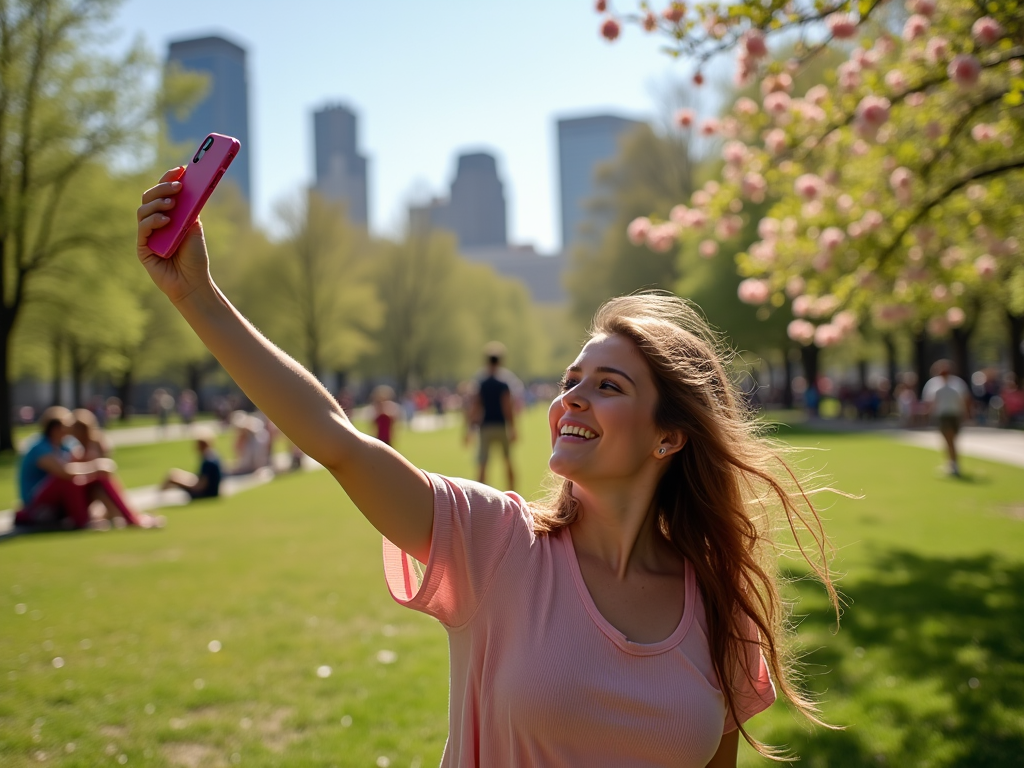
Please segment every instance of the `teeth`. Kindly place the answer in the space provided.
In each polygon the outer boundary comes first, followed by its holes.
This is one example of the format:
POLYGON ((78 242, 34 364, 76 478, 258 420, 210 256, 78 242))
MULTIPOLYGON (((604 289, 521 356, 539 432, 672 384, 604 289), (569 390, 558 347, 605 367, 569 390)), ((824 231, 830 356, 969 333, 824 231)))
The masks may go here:
POLYGON ((597 435, 586 428, 576 426, 566 425, 560 431, 560 435, 567 435, 584 437, 586 439, 593 439, 597 435))

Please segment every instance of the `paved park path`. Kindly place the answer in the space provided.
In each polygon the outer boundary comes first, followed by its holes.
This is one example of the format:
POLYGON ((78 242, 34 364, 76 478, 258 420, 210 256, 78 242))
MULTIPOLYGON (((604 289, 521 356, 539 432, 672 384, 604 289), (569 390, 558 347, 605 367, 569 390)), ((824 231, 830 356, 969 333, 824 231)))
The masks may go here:
MULTIPOLYGON (((960 433, 957 440, 957 448, 960 454, 1016 466, 1024 467, 1024 431, 1001 429, 989 427, 966 426, 960 433)), ((896 439, 907 444, 940 452, 944 452, 944 441, 937 430, 918 431, 914 430, 898 430, 893 434, 896 439)))

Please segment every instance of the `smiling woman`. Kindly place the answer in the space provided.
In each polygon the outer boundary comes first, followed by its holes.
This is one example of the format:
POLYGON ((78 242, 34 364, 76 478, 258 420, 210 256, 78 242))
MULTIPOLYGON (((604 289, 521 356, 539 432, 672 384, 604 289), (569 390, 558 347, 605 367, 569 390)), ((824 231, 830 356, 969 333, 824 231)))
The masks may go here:
MULTIPOLYGON (((170 259, 158 258, 147 245, 151 233, 166 225, 181 187, 170 171, 144 197, 138 212, 138 256, 151 276, 250 399, 302 450, 327 468, 384 538, 385 576, 396 601, 440 619, 449 634, 451 666, 449 733, 444 766, 735 766, 740 732, 765 754, 770 750, 748 737, 741 724, 776 699, 772 675, 785 695, 814 720, 814 709, 789 684, 780 646, 782 613, 770 557, 770 508, 781 508, 795 531, 798 522, 813 532, 818 553, 824 556, 824 539, 814 507, 796 508, 790 488, 768 468, 781 467, 783 478, 792 478, 773 446, 758 437, 738 398, 710 333, 692 309, 673 296, 645 295, 613 300, 600 309, 591 339, 568 370, 561 392, 551 405, 552 471, 565 480, 552 504, 528 504, 522 497, 478 483, 422 472, 389 446, 356 430, 338 404, 310 373, 276 347, 238 313, 212 280, 201 224, 197 222, 170 259), (420 580, 411 559, 426 564, 420 580)), ((826 570, 818 568, 832 598, 836 599, 826 570)))

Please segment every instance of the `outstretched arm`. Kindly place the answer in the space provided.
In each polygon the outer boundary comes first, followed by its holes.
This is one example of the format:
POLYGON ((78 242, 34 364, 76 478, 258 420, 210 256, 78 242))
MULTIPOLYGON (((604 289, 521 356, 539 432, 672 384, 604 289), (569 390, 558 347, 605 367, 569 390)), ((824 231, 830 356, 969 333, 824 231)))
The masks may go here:
POLYGON ((212 280, 201 224, 195 223, 176 254, 164 260, 145 246, 151 233, 169 221, 164 212, 171 209, 180 187, 177 170, 167 172, 158 184, 144 194, 138 213, 138 256, 156 284, 164 292, 214 356, 255 405, 301 450, 327 467, 373 526, 399 547, 425 562, 429 553, 432 524, 432 489, 423 474, 393 449, 356 430, 335 400, 313 375, 268 340, 231 305, 212 280))

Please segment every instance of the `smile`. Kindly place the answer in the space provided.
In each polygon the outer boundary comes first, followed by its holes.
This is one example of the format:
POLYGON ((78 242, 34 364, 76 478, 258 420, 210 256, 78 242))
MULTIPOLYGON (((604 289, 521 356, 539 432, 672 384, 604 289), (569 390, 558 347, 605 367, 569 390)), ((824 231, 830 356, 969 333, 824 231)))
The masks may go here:
POLYGON ((569 436, 587 439, 592 439, 597 437, 597 434, 583 427, 569 425, 565 425, 560 429, 559 436, 569 436))

